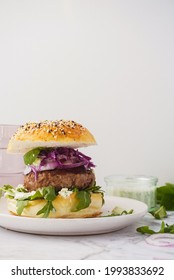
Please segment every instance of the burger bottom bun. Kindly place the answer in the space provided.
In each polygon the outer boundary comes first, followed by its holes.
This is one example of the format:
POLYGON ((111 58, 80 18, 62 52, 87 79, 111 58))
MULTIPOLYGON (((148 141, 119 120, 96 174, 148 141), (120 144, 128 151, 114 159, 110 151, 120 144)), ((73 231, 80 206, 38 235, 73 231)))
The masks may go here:
MULTIPOLYGON (((73 209, 77 203, 77 199, 74 192, 71 195, 65 198, 59 195, 58 195, 52 203, 55 209, 55 211, 51 211, 48 217, 49 218, 86 218, 95 217, 101 214, 101 210, 103 203, 103 198, 101 193, 91 193, 91 201, 90 205, 86 208, 79 211, 74 212, 73 213, 71 209, 73 209)), ((43 216, 43 214, 39 215, 37 215, 38 210, 39 211, 46 205, 47 201, 42 199, 38 199, 38 200, 29 201, 28 205, 24 208, 22 213, 20 216, 28 217, 32 217, 39 218, 43 216)), ((7 203, 8 211, 9 211, 13 214, 19 216, 17 213, 16 208, 17 201, 14 199, 7 199, 7 203)))

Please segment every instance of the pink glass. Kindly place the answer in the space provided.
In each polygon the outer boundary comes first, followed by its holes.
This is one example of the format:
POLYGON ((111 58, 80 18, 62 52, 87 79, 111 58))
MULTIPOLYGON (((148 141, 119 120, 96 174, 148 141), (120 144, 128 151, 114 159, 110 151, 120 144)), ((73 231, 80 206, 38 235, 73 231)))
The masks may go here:
POLYGON ((14 186, 18 185, 19 183, 23 184, 23 171, 25 167, 24 163, 23 162, 23 155, 21 154, 12 154, 7 152, 7 146, 9 141, 12 136, 17 130, 19 126, 20 125, 8 125, 0 124, 0 186, 4 185, 5 184, 10 184, 14 186))

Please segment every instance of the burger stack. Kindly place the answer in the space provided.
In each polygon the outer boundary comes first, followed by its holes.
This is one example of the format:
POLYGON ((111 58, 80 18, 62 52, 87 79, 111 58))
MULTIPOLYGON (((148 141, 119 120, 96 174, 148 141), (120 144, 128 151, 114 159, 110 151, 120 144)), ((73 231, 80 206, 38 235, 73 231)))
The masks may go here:
POLYGON ((33 122, 27 123, 18 129, 11 138, 8 144, 8 153, 21 154, 25 163, 24 180, 15 189, 12 185, 4 186, 3 190, 4 194, 7 199, 8 210, 13 214, 22 216, 33 217, 56 218, 83 218, 96 217, 101 213, 101 209, 104 202, 103 196, 103 192, 100 187, 96 185, 96 180, 94 171, 95 166, 91 158, 79 150, 79 148, 97 144, 94 137, 88 129, 72 120, 60 120, 58 121, 51 121, 33 122))

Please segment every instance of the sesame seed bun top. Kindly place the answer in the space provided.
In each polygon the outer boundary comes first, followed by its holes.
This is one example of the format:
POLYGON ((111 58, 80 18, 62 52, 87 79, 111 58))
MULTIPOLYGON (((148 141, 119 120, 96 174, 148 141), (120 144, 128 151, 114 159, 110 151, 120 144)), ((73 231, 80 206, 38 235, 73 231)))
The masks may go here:
POLYGON ((48 120, 40 122, 31 122, 27 123, 19 128, 9 141, 7 151, 13 153, 25 153, 28 151, 37 147, 70 147, 74 148, 83 147, 96 144, 96 142, 93 135, 84 127, 82 125, 71 120, 66 120, 46 121, 48 120))

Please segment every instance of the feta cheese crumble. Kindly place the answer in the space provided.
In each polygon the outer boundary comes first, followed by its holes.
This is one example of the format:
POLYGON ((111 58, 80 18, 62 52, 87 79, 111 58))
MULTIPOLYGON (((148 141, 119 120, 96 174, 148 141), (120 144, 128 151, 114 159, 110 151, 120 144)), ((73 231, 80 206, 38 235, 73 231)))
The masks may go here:
POLYGON ((69 197, 73 192, 71 191, 67 188, 62 188, 60 192, 59 190, 59 195, 65 198, 69 197))

